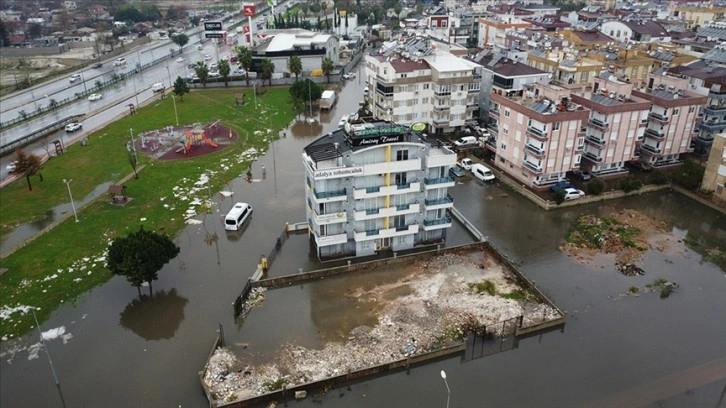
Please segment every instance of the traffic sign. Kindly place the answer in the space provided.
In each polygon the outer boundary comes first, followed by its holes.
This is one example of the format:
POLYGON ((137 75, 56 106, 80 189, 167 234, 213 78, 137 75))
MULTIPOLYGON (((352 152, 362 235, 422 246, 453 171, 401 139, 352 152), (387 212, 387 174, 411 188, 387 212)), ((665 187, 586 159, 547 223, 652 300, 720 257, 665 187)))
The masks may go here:
MULTIPOLYGON (((204 22, 204 27, 205 31, 221 31, 222 29, 222 22, 218 21, 206 21, 208 22, 204 22)), ((216 37, 206 37, 209 38, 218 38, 216 37)))
POLYGON ((221 32, 206 32, 205 34, 205 38, 223 38, 223 33, 221 32))

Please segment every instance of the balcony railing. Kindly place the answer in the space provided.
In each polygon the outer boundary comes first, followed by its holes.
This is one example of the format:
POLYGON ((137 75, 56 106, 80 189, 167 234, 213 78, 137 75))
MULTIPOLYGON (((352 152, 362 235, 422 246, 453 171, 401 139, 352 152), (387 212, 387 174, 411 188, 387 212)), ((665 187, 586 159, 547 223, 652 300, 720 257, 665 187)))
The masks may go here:
POLYGON ((660 147, 658 147, 644 143, 642 144, 641 145, 641 149, 642 149, 649 152, 657 154, 660 154, 662 150, 660 147))
POLYGON ((492 151, 496 152, 497 148, 496 139, 491 137, 485 142, 486 149, 487 148, 492 151))
POLYGON ((712 114, 716 115, 721 113, 726 110, 726 105, 708 105, 703 108, 702 109, 702 113, 711 114, 712 114))
POLYGON ((434 105, 434 109, 438 111, 442 111, 450 109, 450 106, 446 105, 434 105))
POLYGON ((442 184, 448 183, 452 183, 455 181, 450 177, 444 177, 440 178, 425 178, 423 182, 427 185, 442 184))
POLYGON ((346 189, 341 189, 343 190, 338 190, 322 192, 318 192, 317 190, 314 190, 314 195, 315 193, 316 198, 321 199, 337 197, 342 196, 346 196, 346 189))
POLYGON ((494 119, 499 119, 500 115, 498 110, 493 110, 495 109, 490 108, 489 113, 489 117, 493 118, 494 119))
POLYGON ((532 127, 527 127, 526 130, 526 134, 530 135, 530 136, 542 141, 546 140, 548 136, 546 132, 544 130, 532 127))
POLYGON ((541 167, 529 162, 526 159, 523 163, 524 167, 528 170, 536 174, 539 174, 543 172, 543 170, 541 167))
POLYGON ((593 135, 588 135, 586 139, 587 141, 592 143, 600 147, 604 146, 606 142, 605 141, 604 139, 597 137, 593 135))
POLYGON ((433 120, 434 124, 445 125, 449 123, 449 119, 442 119, 434 118, 433 120))
POLYGON ((603 158, 591 152, 585 152, 583 156, 585 158, 591 161, 598 163, 602 162, 603 158))
POLYGON ((529 152, 533 153, 533 154, 538 157, 542 157, 546 154, 545 153, 544 149, 538 148, 540 147, 533 146, 529 144, 525 144, 525 149, 529 152))
POLYGON ((700 125, 701 128, 704 128, 710 131, 720 132, 722 130, 726 129, 726 121, 708 120, 707 121, 703 121, 700 125))
POLYGON ((669 122, 669 118, 667 116, 654 112, 649 112, 649 113, 648 117, 662 123, 667 123, 669 122))
POLYGON ((598 119, 592 118, 588 120, 588 125, 590 125, 602 130, 606 130, 609 128, 609 124, 598 119))
POLYGON ((425 201, 425 205, 428 206, 432 206, 444 204, 453 203, 453 197, 449 194, 447 194, 447 196, 443 198, 433 199, 426 199, 425 201))
POLYGON ((644 136, 645 136, 653 138, 660 140, 664 139, 665 135, 662 131, 658 131, 650 128, 646 128, 644 132, 644 136))
POLYGON ((450 224, 452 222, 450 217, 446 216, 443 216, 445 217, 439 219, 433 220, 424 220, 423 222, 425 227, 430 226, 446 224, 450 224))

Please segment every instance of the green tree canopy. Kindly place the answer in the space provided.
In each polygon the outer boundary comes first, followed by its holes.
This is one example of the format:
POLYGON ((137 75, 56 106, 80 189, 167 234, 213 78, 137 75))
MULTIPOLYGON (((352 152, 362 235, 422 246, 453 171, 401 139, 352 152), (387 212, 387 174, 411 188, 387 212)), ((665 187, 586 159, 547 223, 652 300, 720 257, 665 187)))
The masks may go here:
POLYGON ((323 88, 308 78, 303 80, 298 80, 290 86, 289 92, 294 101, 300 103, 303 107, 306 104, 319 100, 322 95, 323 88))
POLYGON ((173 91, 175 95, 180 97, 180 98, 183 103, 183 95, 189 93, 190 91, 188 84, 179 76, 178 76, 173 85, 173 91))
POLYGON ((179 46, 180 50, 187 44, 189 40, 188 36, 184 33, 176 33, 172 35, 172 41, 179 46))
POLYGON ((220 60, 218 64, 218 69, 221 77, 225 84, 225 86, 227 86, 229 77, 231 70, 228 60, 220 60))
POLYGON ((289 59, 288 64, 288 69, 291 73, 295 75, 296 81, 302 72, 302 62, 299 56, 295 55, 291 55, 289 59))
POLYGON ((179 254, 180 249, 168 236, 145 230, 141 227, 139 231, 131 233, 125 237, 117 238, 113 241, 109 249, 107 266, 114 275, 124 276, 133 286, 137 287, 140 296, 140 286, 145 282, 149 283, 150 294, 152 290, 152 282, 158 279, 158 271, 167 263, 179 254))
POLYGON ((238 58, 238 62, 241 67, 246 70, 246 79, 247 85, 249 88, 249 71, 251 67, 252 63, 252 57, 250 52, 248 48, 243 46, 240 46, 235 49, 238 58))
POLYGON ((202 82, 203 86, 206 86, 206 82, 208 78, 209 74, 209 70, 206 64, 202 61, 198 61, 195 68, 195 72, 200 81, 202 82))
POLYGON ((17 149, 15 158, 16 162, 15 173, 25 177, 30 191, 32 191, 32 185, 30 179, 30 177, 37 174, 42 182, 43 180, 41 171, 42 161, 40 157, 36 155, 27 153, 22 149, 17 149))
POLYGON ((271 86, 271 82, 272 76, 275 70, 275 66, 271 59, 269 58, 265 58, 262 62, 262 70, 261 74, 263 80, 266 79, 268 80, 271 86))
POLYGON ((328 82, 330 82, 330 76, 331 76, 333 72, 335 67, 333 62, 330 58, 326 56, 323 60, 322 63, 321 68, 323 72, 327 77, 328 78, 328 82))

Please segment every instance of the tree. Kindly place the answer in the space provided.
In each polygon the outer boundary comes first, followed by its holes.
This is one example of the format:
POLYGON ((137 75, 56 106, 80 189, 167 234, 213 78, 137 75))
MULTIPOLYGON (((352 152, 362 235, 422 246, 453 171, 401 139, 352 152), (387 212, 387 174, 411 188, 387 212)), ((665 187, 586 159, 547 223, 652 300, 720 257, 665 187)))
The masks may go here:
POLYGON ((42 28, 40 24, 36 23, 30 23, 32 24, 28 24, 27 31, 28 29, 28 36, 32 38, 37 38, 41 36, 42 34, 42 28))
POLYGON ((191 91, 190 90, 187 83, 179 76, 178 76, 173 85, 173 92, 176 96, 180 97, 181 102, 183 102, 183 95, 188 93, 191 91))
POLYGON ((251 67, 252 63, 252 57, 247 47, 242 46, 236 48, 236 53, 238 58, 238 62, 241 67, 246 70, 246 79, 247 85, 249 88, 249 71, 251 67))
POLYGON ((175 33, 172 37, 172 41, 179 46, 180 50, 187 44, 189 40, 188 36, 184 33, 175 33))
POLYGON ((113 241, 109 249, 107 265, 111 272, 115 275, 124 276, 136 288, 141 296, 140 287, 144 282, 148 282, 150 294, 152 293, 152 281, 158 280, 158 271, 167 263, 179 254, 180 249, 168 236, 145 230, 141 227, 139 231, 131 233, 125 237, 117 238, 113 241))
POLYGON ((187 15, 187 10, 185 6, 181 5, 171 5, 167 10, 165 18, 168 21, 175 21, 184 19, 187 15))
POLYGON ((206 87, 206 82, 208 78, 209 74, 209 70, 206 64, 202 61, 198 61, 195 68, 195 72, 197 76, 205 87, 206 87))
POLYGON ((303 80, 298 80, 290 87, 289 92, 293 100, 293 104, 298 107, 298 113, 307 104, 320 99, 323 91, 321 87, 310 79, 305 79, 303 80))
POLYGON ((328 79, 328 84, 330 81, 330 76, 331 76, 333 72, 335 67, 333 62, 330 58, 326 56, 323 60, 322 63, 321 68, 324 74, 325 75, 326 75, 328 79))
POLYGON ((0 18, 0 47, 8 47, 10 44, 9 33, 4 21, 0 18))
POLYGON ((267 79, 269 84, 271 86, 271 82, 272 76, 275 70, 275 66, 272 62, 270 58, 265 58, 262 62, 262 79, 267 79))
POLYGON ((129 6, 115 12, 113 16, 116 21, 124 21, 139 22, 144 21, 144 17, 139 10, 132 6, 129 6))
POLYGON ((288 64, 288 70, 295 75, 296 81, 301 73, 302 73, 302 63, 300 57, 296 55, 292 55, 289 59, 288 64))
POLYGON ((218 69, 221 77, 225 84, 225 86, 227 86, 229 77, 231 70, 229 63, 227 60, 220 60, 218 64, 218 69))
POLYGON ((40 172, 42 161, 40 157, 35 155, 26 153, 23 149, 18 149, 16 152, 16 167, 15 172, 25 177, 30 191, 32 191, 32 185, 30 179, 30 177, 37 174, 42 182, 43 180, 42 172, 40 172))

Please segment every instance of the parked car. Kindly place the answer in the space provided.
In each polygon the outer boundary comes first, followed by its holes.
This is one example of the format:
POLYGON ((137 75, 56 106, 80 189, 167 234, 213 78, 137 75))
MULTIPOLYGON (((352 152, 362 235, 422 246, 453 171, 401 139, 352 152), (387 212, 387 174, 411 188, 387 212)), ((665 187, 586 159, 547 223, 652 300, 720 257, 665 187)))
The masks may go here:
POLYGON ((487 167, 481 164, 473 164, 471 171, 473 176, 485 182, 495 182, 496 178, 491 170, 487 167))
POLYGON ((356 74, 351 72, 352 73, 347 73, 343 75, 343 79, 352 79, 356 77, 356 74))
POLYGON ((564 180, 558 182, 550 187, 551 192, 555 192, 559 190, 570 188, 574 188, 576 187, 569 182, 570 181, 564 180))
POLYGON ((463 158, 458 162, 457 163, 459 166, 465 170, 471 170, 474 163, 471 159, 467 158, 463 158))
POLYGON ((127 64, 126 59, 123 57, 119 57, 114 61, 114 65, 116 66, 120 66, 125 65, 127 64))
POLYGON ((74 123, 67 124, 65 127, 65 131, 70 133, 75 132, 82 129, 82 124, 77 122, 72 122, 74 123))
POLYGON ((452 177, 457 178, 464 177, 466 174, 465 170, 458 164, 456 164, 449 168, 449 173, 452 177))
POLYGON ((218 64, 216 63, 211 63, 209 66, 209 70, 212 71, 217 70, 218 68, 218 64))
POLYGON ((103 98, 102 94, 94 93, 90 95, 89 94, 88 100, 91 101, 95 101, 99 100, 103 98))
POLYGON ((565 188, 564 191, 565 194, 564 197, 565 200, 570 200, 577 199, 584 196, 585 194, 583 191, 575 188, 565 188))
POLYGON ((209 78, 213 78, 221 76, 220 75, 219 71, 215 70, 210 70, 208 74, 209 78))
POLYGON ((574 176, 582 180, 582 181, 586 181, 591 180, 592 176, 589 172, 581 170, 575 170, 572 172, 574 176))
POLYGON ((94 63, 91 67, 94 69, 98 69, 102 67, 104 65, 100 62, 96 62, 98 63, 94 63))
POLYGON ((153 93, 160 92, 161 92, 165 90, 165 87, 163 83, 154 83, 151 88, 153 93))
POLYGON ((470 136, 466 136, 459 139, 454 142, 454 146, 458 148, 475 146, 477 143, 477 141, 476 137, 470 136))
POLYGON ((207 54, 206 55, 205 54, 203 58, 204 60, 205 61, 210 61, 212 59, 211 55, 207 54))
POLYGON ((73 83, 82 78, 81 74, 74 74, 70 76, 69 79, 70 82, 73 83))
POLYGON ((632 161, 627 164, 633 169, 638 170, 645 172, 653 171, 653 167, 648 163, 641 161, 632 161))
POLYGON ((339 128, 343 128, 348 122, 349 120, 349 116, 348 114, 344 114, 339 122, 338 126, 339 128))

